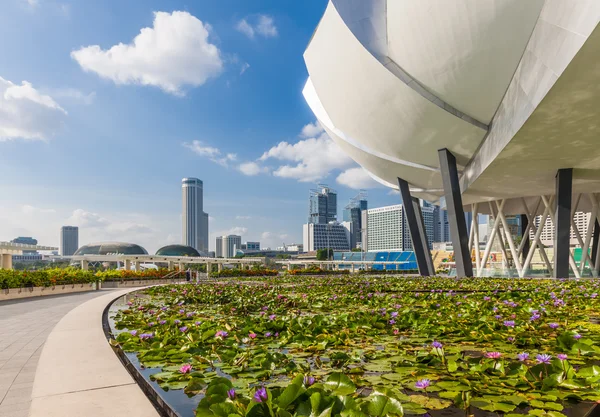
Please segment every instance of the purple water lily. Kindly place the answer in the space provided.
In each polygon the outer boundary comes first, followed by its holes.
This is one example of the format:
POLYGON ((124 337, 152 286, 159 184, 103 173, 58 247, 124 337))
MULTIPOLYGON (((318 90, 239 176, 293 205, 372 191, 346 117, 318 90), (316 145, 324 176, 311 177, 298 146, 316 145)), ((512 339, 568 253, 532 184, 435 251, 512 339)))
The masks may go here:
POLYGON ((536 357, 536 361, 541 364, 549 364, 552 357, 551 355, 547 354, 538 354, 536 357))
POLYGON ((438 349, 443 347, 443 344, 437 341, 433 341, 431 345, 433 348, 437 348, 438 349))
POLYGON ((517 357, 519 360, 519 361, 523 362, 527 360, 529 358, 529 354, 525 352, 518 354, 517 357))
POLYGON ((502 354, 499 352, 489 352, 485 354, 485 357, 492 359, 497 359, 501 358, 502 354))
POLYGON ((515 321, 511 320, 506 320, 503 322, 504 326, 509 327, 515 327, 515 321))
POLYGON ((166 320, 161 320, 160 319, 159 324, 162 325, 166 324, 166 320))
POLYGON ((268 395, 266 389, 267 388, 262 387, 258 389, 257 389, 255 393, 253 398, 255 402, 261 403, 267 400, 268 399, 268 395))
POLYGON ((315 383, 315 378, 311 376, 307 375, 304 378, 304 385, 307 387, 309 387, 315 383))
POLYGON ((574 334, 573 337, 576 341, 577 340, 581 339, 582 336, 579 334, 574 334))
POLYGON ((231 388, 231 389, 227 391, 227 395, 230 400, 234 400, 236 395, 235 389, 233 388, 231 388))
POLYGON ((557 358, 562 361, 567 360, 569 355, 565 354, 560 353, 562 354, 557 354, 557 358))
POLYGON ((227 338, 226 337, 228 336, 228 332, 220 330, 215 333, 215 337, 227 338))
POLYGON ((137 334, 137 330, 133 330, 131 332, 130 330, 130 334, 133 336, 136 336, 137 334))
POLYGON ((549 323, 548 325, 551 329, 555 329, 559 327, 559 324, 555 323, 549 323))
POLYGON ((144 334, 140 334, 139 337, 142 340, 146 340, 151 339, 155 336, 154 335, 153 333, 142 333, 144 334))
POLYGON ((179 371, 184 374, 190 373, 192 369, 192 365, 190 364, 185 364, 180 367, 179 371))
POLYGON ((421 379, 423 380, 419 380, 415 383, 415 387, 418 389, 425 389, 431 385, 431 381, 428 379, 421 379))
POLYGON ((184 332, 183 333, 187 332, 188 328, 187 326, 183 326, 179 328, 180 332, 184 332))

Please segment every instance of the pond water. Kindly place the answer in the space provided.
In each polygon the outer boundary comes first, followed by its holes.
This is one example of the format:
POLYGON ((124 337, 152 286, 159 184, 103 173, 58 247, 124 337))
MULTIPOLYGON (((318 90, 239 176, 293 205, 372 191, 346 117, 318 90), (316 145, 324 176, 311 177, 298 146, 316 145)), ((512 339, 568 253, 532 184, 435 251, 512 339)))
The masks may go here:
MULTIPOLYGON (((190 398, 181 390, 176 390, 166 391, 161 388, 158 383, 150 379, 150 375, 160 372, 161 368, 146 368, 142 367, 135 353, 125 353, 127 358, 154 390, 173 411, 181 417, 193 417, 195 414, 195 410, 203 395, 199 394, 190 398)), ((128 307, 127 302, 136 297, 145 297, 139 292, 132 292, 116 300, 110 307, 108 313, 108 322, 111 333, 116 337, 120 333, 129 331, 126 329, 119 330, 115 328, 114 317, 116 313, 120 310, 128 307)))
MULTIPOLYGON (((170 408, 180 417, 193 417, 198 404, 205 395, 201 394, 190 397, 181 390, 175 390, 165 391, 157 382, 150 380, 150 375, 160 372, 162 368, 144 368, 140 363, 135 353, 125 353, 126 357, 139 373, 170 408)), ((133 292, 116 300, 109 308, 107 317, 110 330, 114 337, 121 333, 130 331, 127 329, 116 330, 114 318, 118 311, 129 307, 127 303, 133 299, 146 297, 142 292, 133 292)), ((565 409, 561 412, 568 417, 600 417, 600 407, 590 402, 583 402, 575 404, 565 404, 565 409)), ((466 417, 472 415, 479 417, 498 417, 502 415, 495 412, 487 412, 473 407, 468 414, 463 409, 447 408, 442 410, 432 410, 427 413, 432 417, 466 417)), ((527 415, 530 408, 518 409, 512 412, 527 415)), ((474 356, 480 356, 482 352, 476 351, 465 352, 474 356)), ((322 356, 321 360, 326 363, 330 360, 327 356, 322 356)), ((385 348, 381 345, 375 345, 377 351, 385 348)), ((221 375, 220 369, 216 369, 217 374, 221 375)), ((283 353, 288 353, 285 348, 283 353)), ((599 321, 599 318, 593 318, 599 321)), ((362 394, 368 395, 368 392, 362 394)))

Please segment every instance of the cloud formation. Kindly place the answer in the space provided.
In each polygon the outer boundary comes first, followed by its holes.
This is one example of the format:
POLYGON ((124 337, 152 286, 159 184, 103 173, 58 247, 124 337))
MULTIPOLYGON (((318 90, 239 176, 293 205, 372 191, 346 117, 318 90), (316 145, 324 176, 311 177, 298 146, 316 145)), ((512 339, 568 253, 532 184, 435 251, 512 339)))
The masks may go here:
POLYGON ((50 96, 39 92, 29 81, 24 81, 19 85, 0 77, 0 142, 15 139, 45 140, 57 133, 63 125, 67 112, 50 96))
POLYGON ((336 182, 349 188, 355 189, 359 190, 362 189, 377 188, 382 186, 370 176, 366 170, 361 167, 355 167, 346 170, 336 177, 336 182))
POLYGON ((278 30, 275 24, 273 17, 265 14, 257 14, 259 15, 248 16, 237 22, 236 27, 237 30, 247 36, 248 38, 253 39, 257 36, 261 36, 265 38, 272 38, 278 36, 278 30))
POLYGON ((153 26, 141 29, 140 33, 128 44, 120 43, 106 50, 97 45, 83 47, 71 53, 71 57, 76 60, 83 70, 94 73, 117 84, 133 84, 158 87, 168 93, 180 96, 184 95, 184 86, 199 87, 209 79, 217 76, 222 72, 224 64, 221 52, 218 47, 209 41, 211 27, 189 13, 182 11, 168 12, 155 12, 153 26))
POLYGON ((240 164, 238 168, 244 175, 251 176, 255 176, 262 173, 268 173, 270 170, 266 167, 264 167, 255 162, 247 162, 240 164))
POLYGON ((191 142, 184 142, 183 146, 189 149, 198 155, 207 158, 212 161, 224 167, 228 167, 231 162, 235 162, 237 159, 237 155, 234 153, 221 154, 223 153, 217 148, 204 145, 200 140, 195 140, 191 142))

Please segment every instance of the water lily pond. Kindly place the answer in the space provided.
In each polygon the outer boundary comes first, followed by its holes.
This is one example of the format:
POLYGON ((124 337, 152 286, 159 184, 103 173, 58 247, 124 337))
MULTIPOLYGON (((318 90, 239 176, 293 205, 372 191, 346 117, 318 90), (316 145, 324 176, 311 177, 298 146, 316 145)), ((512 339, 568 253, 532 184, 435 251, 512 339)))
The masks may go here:
POLYGON ((196 284, 152 287, 111 315, 118 333, 114 344, 135 357, 158 391, 186 399, 170 402, 182 416, 274 416, 349 417, 419 415, 494 415, 552 417, 586 417, 600 398, 600 302, 597 296, 600 280, 463 279, 382 277, 374 278, 341 276, 324 278, 295 276, 196 284))

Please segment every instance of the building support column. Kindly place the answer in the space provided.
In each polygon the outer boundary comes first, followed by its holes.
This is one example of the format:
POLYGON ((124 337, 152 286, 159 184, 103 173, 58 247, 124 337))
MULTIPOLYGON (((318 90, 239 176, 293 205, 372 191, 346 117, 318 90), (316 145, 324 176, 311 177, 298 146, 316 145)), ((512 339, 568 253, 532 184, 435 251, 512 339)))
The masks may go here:
POLYGON ((218 265, 217 268, 218 272, 222 272, 223 268, 223 264, 219 262, 217 265, 218 265))
POLYGON ((526 261, 530 248, 530 240, 528 224, 529 223, 527 214, 520 214, 521 232, 521 241, 524 243, 521 243, 522 249, 521 254, 522 252, 522 262, 526 261))
POLYGON ((131 260, 127 259, 125 259, 124 262, 124 268, 127 272, 128 271, 131 269, 131 260))
POLYGON ((559 169, 556 175, 556 204, 555 219, 554 266, 554 278, 569 278, 569 272, 570 245, 571 223, 572 193, 572 179, 573 169, 559 169))
POLYGON ((456 265, 457 277, 473 277, 473 268, 470 254, 468 248, 468 237, 465 217, 464 213, 456 160, 454 156, 447 148, 438 150, 439 160, 448 215, 449 228, 453 246, 456 265))
POLYGON ((596 261, 599 243, 600 233, 600 225, 598 221, 596 219, 595 223, 593 235, 593 240, 591 254, 591 268, 593 271, 596 261))
POLYGON ((12 254, 4 254, 0 255, 0 269, 4 269, 11 270, 13 269, 12 260, 12 254))
POLYGON ((168 270, 170 271, 174 270, 174 262, 172 261, 168 261, 168 270))
POLYGON ((420 275, 425 276, 431 276, 435 273, 428 241, 419 200, 411 196, 408 182, 400 178, 397 178, 400 191, 404 205, 403 207, 416 257, 420 275))
POLYGON ((89 269, 89 262, 84 260, 82 260, 81 263, 81 269, 84 271, 88 271, 89 269))
POLYGON ((136 272, 140 272, 141 270, 141 265, 140 261, 135 261, 134 264, 134 269, 136 272))

